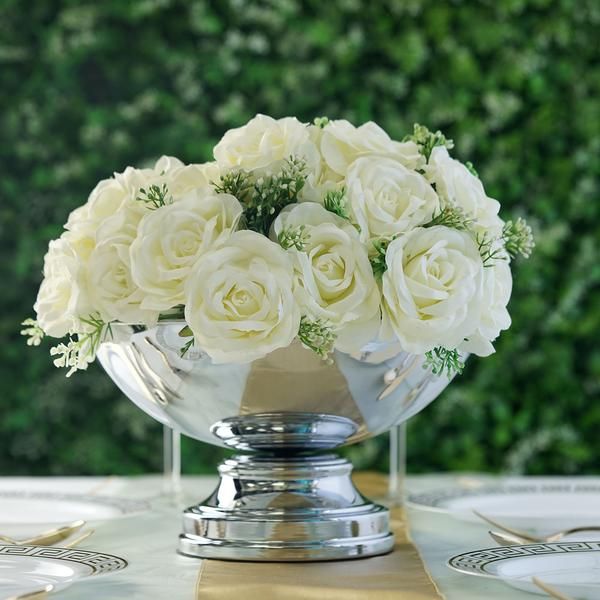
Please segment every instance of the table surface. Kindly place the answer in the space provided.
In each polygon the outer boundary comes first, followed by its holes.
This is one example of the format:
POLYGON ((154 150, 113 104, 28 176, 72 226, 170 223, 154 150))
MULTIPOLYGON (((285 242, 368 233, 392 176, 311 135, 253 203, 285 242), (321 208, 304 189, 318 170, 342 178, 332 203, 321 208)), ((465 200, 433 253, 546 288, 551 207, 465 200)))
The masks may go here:
MULTIPOLYGON (((128 600, 195 600, 194 591, 201 560, 180 556, 174 551, 180 529, 180 513, 183 505, 189 505, 209 495, 216 483, 216 477, 184 476, 182 497, 177 501, 163 495, 163 481, 160 475, 132 477, 16 478, 0 478, 0 490, 19 489, 85 493, 93 490, 98 494, 134 498, 152 498, 154 510, 126 519, 109 521, 96 528, 96 533, 80 547, 117 555, 128 560, 130 567, 117 574, 80 581, 71 587, 56 593, 51 597, 63 600, 97 600, 101 599, 128 600)), ((451 571, 445 564, 448 558, 458 553, 497 545, 489 538, 485 526, 457 521, 446 515, 409 509, 409 519, 412 537, 434 581, 447 600, 530 600, 536 596, 514 590, 497 581, 464 575, 451 571)), ((419 492, 454 484, 465 477, 490 482, 496 481, 486 475, 434 475, 410 476, 407 481, 408 491, 419 492)), ((543 478, 543 481, 573 481, 573 478, 543 478)), ((512 478, 510 482, 526 482, 535 478, 512 478)))

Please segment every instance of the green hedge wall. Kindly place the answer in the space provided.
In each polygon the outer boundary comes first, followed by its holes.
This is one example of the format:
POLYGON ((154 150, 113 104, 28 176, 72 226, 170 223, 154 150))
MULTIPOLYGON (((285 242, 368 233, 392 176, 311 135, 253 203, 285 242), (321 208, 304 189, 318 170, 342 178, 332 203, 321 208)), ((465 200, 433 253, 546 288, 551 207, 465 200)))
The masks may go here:
MULTIPOLYGON (((0 386, 0 473, 135 473, 160 468, 161 428, 123 398, 97 367, 66 381, 51 365, 46 349, 29 349, 18 334, 20 320, 31 314, 47 242, 58 234, 70 210, 83 202, 97 181, 128 165, 144 165, 165 152, 193 162, 209 159, 211 148, 223 131, 261 112, 277 116, 292 114, 307 121, 320 114, 360 122, 373 118, 394 136, 403 136, 415 120, 442 130, 456 141, 458 156, 474 162, 490 194, 502 202, 506 214, 526 214, 534 226, 538 244, 532 259, 517 266, 512 303, 513 329, 503 335, 492 358, 470 361, 464 375, 433 405, 409 424, 409 456, 411 470, 478 469, 563 473, 599 471, 600 383, 600 199, 600 71, 597 66, 600 5, 596 0, 382 0, 375 2, 356 0, 103 0, 3 0, 0 6, 0 280, 2 286, 0 386)), ((219 450, 190 441, 184 448, 186 471, 211 471, 219 450)), ((384 437, 349 450, 359 465, 386 468, 384 437)))

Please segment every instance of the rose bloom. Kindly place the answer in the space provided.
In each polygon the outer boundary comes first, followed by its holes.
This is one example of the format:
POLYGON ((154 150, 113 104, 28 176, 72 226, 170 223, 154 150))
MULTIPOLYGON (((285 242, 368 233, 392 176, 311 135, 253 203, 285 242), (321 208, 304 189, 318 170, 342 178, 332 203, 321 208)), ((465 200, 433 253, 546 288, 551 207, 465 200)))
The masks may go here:
POLYGON ((386 253, 387 269, 382 277, 383 299, 383 313, 382 336, 385 340, 396 336, 405 351, 416 354, 422 354, 438 346, 454 349, 478 329, 484 307, 483 287, 484 267, 476 243, 468 233, 442 226, 434 226, 429 228, 417 228, 391 242, 386 253))
POLYGON ((152 325, 158 320, 158 311, 149 310, 140 306, 145 295, 133 281, 129 251, 132 240, 125 236, 115 236, 97 245, 91 254, 87 266, 87 287, 90 303, 99 314, 103 320, 107 322, 115 320, 126 323, 152 325))
POLYGON ((500 205, 498 201, 487 196, 482 183, 479 178, 474 175, 459 161, 450 157, 447 149, 442 146, 437 146, 432 150, 426 170, 426 176, 436 187, 436 191, 445 202, 459 207, 464 210, 467 215, 474 220, 473 227, 478 233, 487 233, 489 237, 496 238, 501 234, 503 223, 502 219, 498 216, 500 205))
POLYGON ((346 178, 346 186, 352 217, 360 227, 361 239, 366 242, 374 238, 391 236, 409 231, 415 227, 427 223, 439 208, 439 199, 432 187, 422 175, 405 167, 396 160, 378 156, 369 156, 358 159, 350 165, 346 178))
POLYGON ((512 290, 512 277, 509 263, 504 260, 496 260, 493 265, 484 269, 482 308, 481 322, 477 330, 466 339, 460 346, 461 350, 485 357, 493 353, 494 349, 492 343, 499 335, 501 330, 507 330, 511 324, 511 319, 507 309, 512 290))
POLYGON ((293 294, 293 267, 290 258, 282 248, 260 234, 246 230, 233 233, 220 247, 210 250, 200 257, 187 280, 185 288, 185 318, 194 335, 195 343, 209 355, 215 363, 247 363, 264 356, 277 348, 287 347, 298 333, 300 321, 300 311, 293 294))
MULTIPOLYGON (((157 318, 157 310, 140 307, 143 295, 132 278, 129 249, 137 234, 138 227, 143 217, 151 213, 151 209, 143 202, 137 200, 142 188, 148 190, 151 185, 167 185, 168 196, 175 199, 199 186, 206 187, 213 178, 218 180, 219 170, 215 163, 185 165, 176 158, 163 156, 152 168, 136 169, 129 167, 122 173, 116 173, 114 177, 100 182, 91 193, 86 204, 71 213, 63 237, 69 244, 79 270, 78 289, 84 290, 87 301, 85 306, 78 305, 76 316, 83 319, 97 312, 105 321, 118 320, 129 323, 152 324, 157 318)), ((75 330, 81 330, 81 323, 75 322, 75 330)), ((50 284, 45 284, 44 295, 48 293, 50 284)))
POLYGON ((292 156, 305 158, 310 170, 318 169, 320 161, 318 151, 310 136, 308 127, 293 117, 288 117, 277 120, 259 113, 244 126, 228 130, 223 137, 214 148, 214 157, 220 167, 225 170, 239 168, 249 171, 261 170, 271 167, 275 168, 284 160, 292 156))
POLYGON ((79 317, 89 315, 90 309, 86 294, 85 275, 85 264, 68 238, 64 234, 61 238, 51 241, 44 262, 44 278, 40 286, 34 309, 37 315, 38 324, 47 335, 60 338, 80 326, 79 317))
POLYGON ((319 204, 307 202, 288 207, 274 220, 273 231, 275 237, 288 228, 298 230, 302 225, 305 242, 301 251, 294 247, 287 249, 293 260, 296 275, 295 294, 303 314, 315 319, 321 319, 331 325, 337 336, 335 347, 344 352, 358 351, 365 344, 376 339, 380 323, 380 294, 374 278, 366 249, 360 241, 356 229, 346 220, 328 211, 319 204))
MULTIPOLYGON (((185 165, 179 160, 173 157, 163 156, 151 168, 137 169, 130 166, 121 173, 115 173, 114 177, 100 181, 91 193, 86 203, 72 212, 65 226, 66 230, 77 231, 83 228, 95 229, 123 210, 142 215, 148 210, 144 203, 136 200, 142 187, 147 190, 153 185, 167 185, 168 193, 174 197, 179 197, 198 187, 206 187, 212 181, 218 181, 220 171, 215 163, 185 165)), ((131 222, 131 214, 127 220, 131 222)))
POLYGON ((401 142, 393 141, 383 129, 373 122, 368 122, 358 127, 345 120, 332 120, 323 129, 320 144, 321 154, 326 165, 334 172, 341 176, 345 176, 348 169, 353 162, 360 157, 376 155, 395 159, 408 168, 413 169, 420 168, 425 162, 418 150, 418 146, 413 142, 401 142))
POLYGON ((165 310, 184 302, 184 283, 191 269, 202 254, 228 237, 236 227, 242 212, 242 206, 236 198, 228 194, 217 194, 210 188, 206 187, 193 191, 172 204, 166 205, 148 213, 142 219, 130 250, 133 280, 143 291, 142 307, 154 310, 165 310))

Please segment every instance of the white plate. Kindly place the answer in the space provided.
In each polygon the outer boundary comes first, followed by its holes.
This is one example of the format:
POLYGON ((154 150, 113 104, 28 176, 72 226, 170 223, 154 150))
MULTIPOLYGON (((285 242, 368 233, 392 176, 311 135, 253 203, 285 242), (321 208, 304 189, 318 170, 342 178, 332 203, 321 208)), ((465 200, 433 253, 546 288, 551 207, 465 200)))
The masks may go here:
POLYGON ((547 533, 572 527, 591 525, 600 526, 600 484, 583 483, 537 484, 533 483, 496 486, 485 486, 473 489, 453 488, 410 496, 407 503, 410 507, 448 514, 460 520, 481 523, 480 519, 472 511, 476 510, 491 518, 509 526, 547 533))
POLYGON ((113 497, 78 494, 69 494, 35 491, 5 490, 0 492, 0 533, 20 539, 39 533, 44 530, 80 519, 93 523, 133 515, 147 510, 151 507, 146 501, 126 499, 113 497))
POLYGON ((579 600, 600 600, 600 541, 580 541, 548 544, 535 544, 492 548, 474 551, 458 555, 449 559, 448 566, 457 571, 466 574, 500 579, 512 587, 520 590, 547 595, 531 581, 534 576, 572 598, 579 600))
POLYGON ((97 552, 77 549, 67 549, 55 547, 0 545, 0 598, 6 598, 42 589, 49 584, 53 585, 55 590, 63 589, 75 581, 92 576, 114 572, 124 569, 127 565, 127 561, 115 556, 97 552))

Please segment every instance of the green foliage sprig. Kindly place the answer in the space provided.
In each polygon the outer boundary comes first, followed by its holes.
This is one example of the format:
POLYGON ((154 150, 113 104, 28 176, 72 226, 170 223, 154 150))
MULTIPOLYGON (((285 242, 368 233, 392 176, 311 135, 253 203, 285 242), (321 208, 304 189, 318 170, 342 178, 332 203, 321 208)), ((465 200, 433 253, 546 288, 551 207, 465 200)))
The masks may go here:
POLYGON ((213 187, 217 193, 226 193, 232 195, 241 201, 246 198, 252 187, 251 173, 243 170, 235 170, 221 175, 219 182, 212 182, 213 187))
POLYGON ((244 208, 242 223, 245 228, 267 235, 274 219, 285 206, 297 202, 299 194, 305 183, 307 175, 306 159, 292 156, 285 160, 283 165, 277 173, 256 176, 243 170, 236 170, 221 176, 220 181, 212 184, 218 193, 228 193, 234 195, 242 204, 244 208))
POLYGON ((301 226, 284 228, 278 235, 278 243, 285 249, 294 248, 299 251, 303 251, 310 238, 310 236, 306 229, 306 225, 299 225, 301 226))
POLYGON ((513 258, 519 255, 525 258, 529 258, 535 245, 531 228, 523 218, 519 217, 515 222, 511 221, 507 221, 503 227, 502 236, 506 252, 513 258))
POLYGON ((433 374, 439 375, 445 372, 449 378, 454 374, 461 374, 464 368, 464 363, 461 361, 459 352, 455 349, 447 349, 443 347, 437 347, 425 353, 425 361, 422 368, 431 368, 433 374))
POLYGON ((317 354, 325 360, 329 359, 329 355, 333 351, 333 347, 335 342, 336 336, 329 325, 321 319, 312 320, 305 316, 302 316, 300 324, 298 337, 302 344, 317 354))
POLYGON ((323 206, 329 211, 347 220, 350 218, 347 207, 347 200, 344 187, 341 189, 328 191, 325 195, 323 201, 323 206))
POLYGON ((507 255, 501 238, 495 238, 491 237, 486 234, 476 234, 475 239, 484 267, 492 267, 497 260, 507 260, 508 256, 507 255))
POLYGON ((441 131, 432 132, 426 127, 415 122, 413 130, 413 134, 404 137, 402 141, 413 141, 419 148, 420 153, 428 160, 434 147, 439 146, 444 146, 449 149, 454 148, 454 143, 452 139, 447 139, 441 131))
POLYGON ((462 208, 455 206, 446 206, 429 221, 424 227, 430 227, 440 225, 460 230, 469 230, 474 220, 468 216, 462 208))
POLYGON ((173 202, 173 198, 169 194, 167 186, 164 182, 161 186, 154 184, 150 185, 148 189, 140 188, 139 193, 135 200, 143 203, 152 210, 162 207, 173 202))
POLYGON ((180 356, 182 359, 195 344, 195 338, 193 337, 185 343, 180 349, 180 356))
POLYGON ((372 241, 372 244, 375 251, 374 255, 370 256, 370 261, 375 278, 380 278, 387 269, 386 256, 387 249, 389 245, 393 240, 393 238, 379 238, 372 241))

